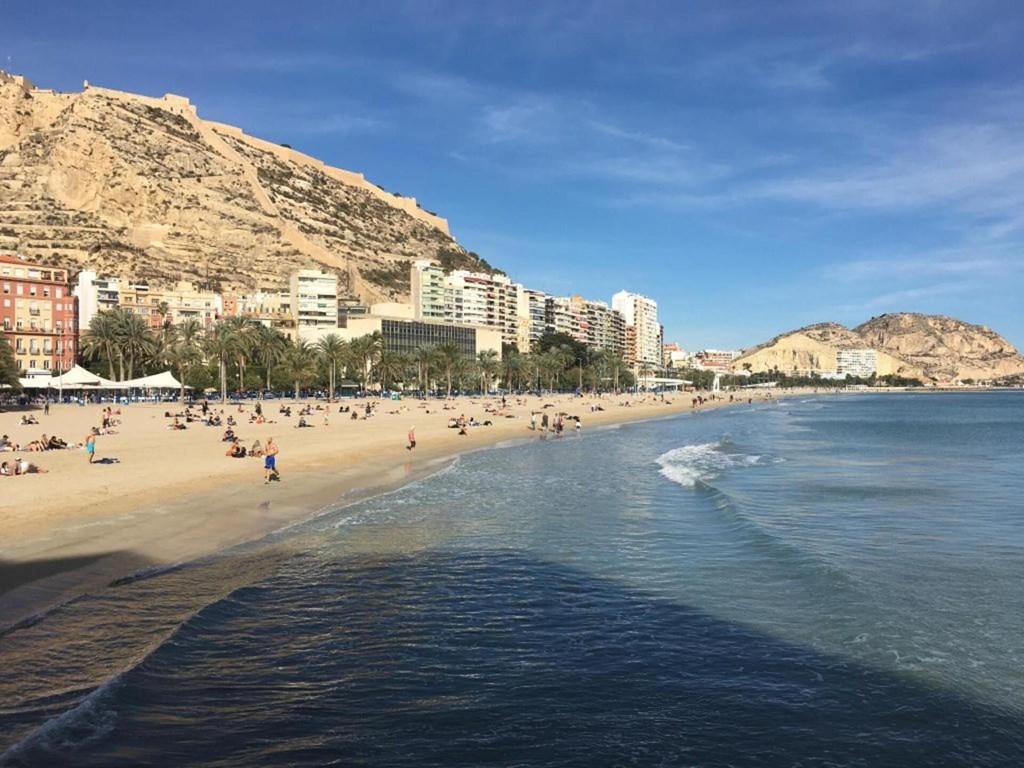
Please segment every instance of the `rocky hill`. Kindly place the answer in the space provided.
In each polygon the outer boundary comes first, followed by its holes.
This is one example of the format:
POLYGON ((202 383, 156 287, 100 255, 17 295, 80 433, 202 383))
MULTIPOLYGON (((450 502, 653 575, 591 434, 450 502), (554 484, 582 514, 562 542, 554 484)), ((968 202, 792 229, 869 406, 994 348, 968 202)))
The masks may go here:
POLYGON ((967 323, 953 318, 912 313, 882 315, 856 327, 853 331, 868 342, 869 346, 883 349, 922 368, 929 377, 939 380, 964 379, 985 380, 1024 375, 1024 361, 1015 347, 997 333, 986 327, 967 323))
POLYGON ((739 371, 746 363, 753 372, 777 369, 783 373, 834 372, 837 368, 837 351, 845 349, 875 349, 878 376, 894 375, 942 383, 965 379, 988 380, 1024 375, 1024 360, 1011 344, 990 329, 947 317, 900 313, 875 318, 851 330, 835 323, 817 324, 780 335, 768 342, 748 350, 732 364, 739 371))
POLYGON ((15 252, 31 260, 155 282, 184 279, 226 290, 283 287, 291 269, 320 266, 339 275, 343 291, 368 301, 407 299, 410 262, 425 258, 439 260, 448 267, 493 271, 483 260, 461 247, 450 235, 446 220, 421 208, 413 198, 385 192, 357 173, 333 168, 288 147, 253 138, 237 128, 203 120, 186 98, 170 95, 154 98, 88 86, 78 93, 60 93, 35 87, 28 79, 0 72, 0 251, 15 252))

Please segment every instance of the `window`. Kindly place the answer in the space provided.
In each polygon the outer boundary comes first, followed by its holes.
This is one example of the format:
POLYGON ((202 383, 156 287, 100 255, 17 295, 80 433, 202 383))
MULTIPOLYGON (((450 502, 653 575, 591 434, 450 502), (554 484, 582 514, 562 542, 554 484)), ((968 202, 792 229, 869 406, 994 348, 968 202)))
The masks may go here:
POLYGON ((20 283, 16 285, 16 292, 18 296, 24 295, 24 286, 20 283))
POLYGON ((43 289, 43 297, 49 297, 50 295, 50 289, 48 286, 44 286, 43 289))
POLYGON ((3 284, 3 293, 7 295, 11 294, 11 284, 7 282, 6 282, 4 283, 3 284))
POLYGON ((43 362, 43 368, 46 370, 50 370, 50 360, 46 358, 43 362))
POLYGON ((37 292, 37 289, 35 285, 31 285, 29 289, 29 292, 30 296, 36 296, 37 292))
POLYGON ((61 287, 57 287, 56 290, 56 298, 62 298, 63 296, 63 291, 61 287))

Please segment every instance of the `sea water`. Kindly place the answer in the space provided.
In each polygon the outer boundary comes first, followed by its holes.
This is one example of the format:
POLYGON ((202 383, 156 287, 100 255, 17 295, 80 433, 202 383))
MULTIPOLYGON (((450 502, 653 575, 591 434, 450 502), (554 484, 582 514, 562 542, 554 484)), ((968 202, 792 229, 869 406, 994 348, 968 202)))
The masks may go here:
POLYGON ((466 455, 446 470, 388 495, 329 511, 266 539, 178 568, 139 573, 0 637, 0 765, 132 766, 137 765, 636 766, 1024 766, 1024 393, 816 396, 542 439, 524 430, 524 443, 466 455))

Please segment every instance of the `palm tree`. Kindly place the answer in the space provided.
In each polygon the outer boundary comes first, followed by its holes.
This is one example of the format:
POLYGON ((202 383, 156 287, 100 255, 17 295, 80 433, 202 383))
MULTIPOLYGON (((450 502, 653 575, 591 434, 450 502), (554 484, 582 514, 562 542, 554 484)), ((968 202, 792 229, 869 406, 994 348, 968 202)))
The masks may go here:
POLYGON ((438 363, 444 372, 447 384, 447 397, 451 396, 453 378, 454 370, 458 360, 463 357, 463 353, 460 347, 453 342, 445 342, 437 347, 437 359, 438 363))
POLYGON ((219 374, 221 389, 221 402, 226 403, 227 383, 227 367, 228 361, 234 358, 244 343, 234 328, 227 323, 222 321, 215 324, 205 339, 205 345, 207 354, 218 361, 219 374))
POLYGON ((289 341, 280 331, 271 327, 260 324, 255 326, 252 337, 254 358, 266 367, 266 389, 271 390, 271 372, 274 366, 280 363, 283 358, 288 347, 289 341))
POLYGON ((156 348, 156 340, 147 322, 142 316, 129 312, 120 312, 117 318, 117 333, 121 364, 121 380, 134 378, 134 372, 136 364, 140 364, 146 360, 151 359, 156 348))
POLYGON ((118 309, 97 312, 91 319, 88 330, 81 339, 81 350, 86 359, 93 360, 104 356, 109 364, 109 380, 115 380, 114 360, 119 357, 118 350, 118 330, 117 325, 118 309))
POLYGON ((619 383, 621 372, 627 368, 623 355, 620 351, 614 350, 609 353, 607 359, 607 363, 612 375, 613 383, 613 390, 619 391, 619 383))
POLYGON ((237 335, 239 342, 234 357, 238 369, 239 383, 239 390, 244 390, 244 376, 247 359, 252 354, 255 341, 255 330, 256 324, 248 318, 241 316, 233 316, 224 321, 237 335))
POLYGON ((328 368, 330 393, 329 400, 334 400, 336 389, 336 376, 337 368, 346 354, 346 343, 339 335, 331 333, 321 338, 316 345, 328 368))
POLYGON ((452 369, 452 376, 456 384, 458 390, 468 389, 477 379, 478 375, 478 369, 473 358, 467 355, 460 355, 453 360, 452 369))
POLYGON ((286 374, 290 380, 294 382, 295 390, 295 399, 299 400, 301 387, 315 380, 318 372, 318 358, 317 349, 304 339, 299 339, 288 348, 283 360, 283 364, 286 374))
POLYGON ((403 377, 408 368, 408 359, 403 355, 385 349, 379 356, 373 370, 375 380, 380 382, 382 389, 390 389, 389 385, 403 377))
POLYGON ((437 362, 437 349, 432 345, 424 345, 416 348, 412 354, 412 358, 417 367, 417 385, 422 393, 426 393, 429 389, 431 368, 437 362))
POLYGON ((565 370, 565 359, 558 349, 553 348, 541 354, 538 359, 537 363, 540 371, 548 380, 548 389, 554 391, 554 379, 565 370))
POLYGON ((202 355, 201 344, 203 332, 203 325, 196 318, 189 318, 177 325, 169 327, 168 334, 170 343, 165 345, 163 357, 177 372, 181 386, 179 401, 184 404, 185 396, 185 382, 189 369, 202 361, 202 355))
POLYGON ((525 363, 528 358, 517 351, 513 350, 502 359, 502 371, 507 383, 507 387, 510 391, 514 389, 514 381, 521 379, 522 374, 526 368, 525 363))
POLYGON ((490 388, 489 384, 491 380, 500 370, 500 362, 498 358, 498 352, 492 349, 489 349, 478 352, 477 357, 477 364, 480 374, 481 394, 486 395, 490 388))

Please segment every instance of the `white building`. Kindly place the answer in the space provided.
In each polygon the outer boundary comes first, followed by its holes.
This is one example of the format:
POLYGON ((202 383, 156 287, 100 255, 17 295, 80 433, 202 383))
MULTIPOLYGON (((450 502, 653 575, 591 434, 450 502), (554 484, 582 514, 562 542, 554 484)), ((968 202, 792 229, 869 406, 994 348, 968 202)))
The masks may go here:
POLYGON ((524 288, 520 284, 517 288, 517 316, 518 322, 517 345, 519 352, 528 353, 547 331, 547 317, 546 308, 549 297, 544 292, 524 288))
POLYGON ((445 273, 441 267, 429 261, 416 261, 411 268, 411 302, 414 309, 415 319, 442 322, 446 319, 445 292, 445 273))
POLYGON ((338 328, 338 280, 336 275, 316 270, 298 270, 290 275, 290 307, 291 313, 298 327, 338 328))
POLYGON ((111 309, 119 304, 120 296, 120 284, 118 278, 99 278, 96 273, 90 270, 83 270, 79 273, 77 284, 72 293, 79 301, 78 318, 78 325, 79 331, 87 330, 92 319, 98 312, 111 309))
POLYGON ((877 358, 876 351, 872 349, 848 349, 837 351, 837 374, 841 379, 848 375, 866 378, 877 372, 877 358))
POLYGON ((644 365, 658 367, 662 364, 662 333, 657 314, 657 303, 650 298, 622 290, 612 297, 612 308, 623 314, 627 328, 634 328, 632 343, 627 345, 627 349, 636 357, 631 361, 636 369, 644 365))

